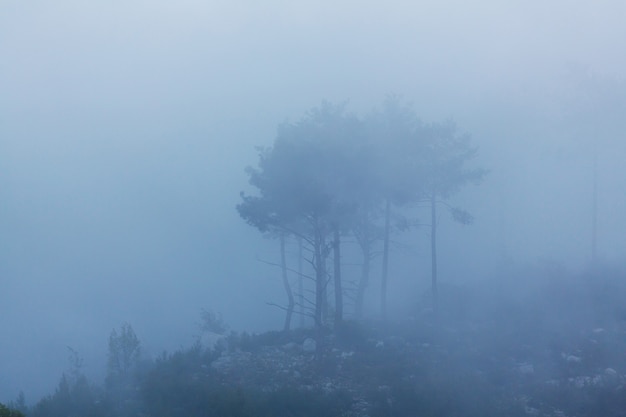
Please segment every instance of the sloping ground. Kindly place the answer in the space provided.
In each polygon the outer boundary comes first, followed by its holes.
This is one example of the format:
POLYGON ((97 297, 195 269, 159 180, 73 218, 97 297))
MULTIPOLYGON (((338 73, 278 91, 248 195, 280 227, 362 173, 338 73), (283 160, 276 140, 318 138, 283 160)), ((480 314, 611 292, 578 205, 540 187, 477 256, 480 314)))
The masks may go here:
POLYGON ((256 346, 253 351, 227 350, 202 368, 205 375, 218 374, 223 384, 248 386, 276 392, 282 389, 291 388, 316 393, 342 393, 350 398, 350 406, 341 414, 358 416, 443 415, 475 416, 490 415, 588 416, 618 416, 626 414, 625 366, 626 334, 623 328, 606 329, 602 328, 584 329, 567 339, 557 334, 546 334, 544 330, 509 326, 503 329, 495 323, 460 327, 414 321, 379 332, 370 324, 351 325, 335 336, 329 334, 317 337, 318 342, 314 352, 303 343, 302 334, 282 335, 271 344, 256 346))
POLYGON ((204 417, 208 416, 253 417, 339 416, 346 417, 470 416, 613 417, 626 416, 626 277, 622 274, 569 277, 563 273, 530 281, 513 277, 496 284, 467 287, 441 286, 438 314, 424 307, 410 318, 392 321, 349 321, 335 329, 299 329, 288 332, 271 332, 255 335, 233 333, 218 340, 212 339, 210 348, 198 344, 190 349, 163 356, 155 361, 145 361, 121 381, 108 380, 103 389, 92 385, 83 378, 73 380, 64 376, 56 392, 43 400, 27 414, 34 417, 66 417, 72 415, 107 417, 204 417))
MULTIPOLYGON (((587 281, 567 282, 548 280, 540 286, 520 292, 465 291, 453 288, 443 291, 440 313, 435 321, 433 314, 423 314, 416 318, 394 323, 367 322, 349 323, 331 333, 300 330, 288 333, 270 333, 254 336, 234 336, 201 365, 197 378, 218 378, 222 386, 235 386, 267 393, 293 392, 308 393, 308 402, 325 401, 325 396, 333 396, 334 415, 355 416, 475 416, 496 415, 521 416, 626 416, 626 336, 622 284, 611 281, 598 281, 588 285, 587 281)), ((294 413, 285 415, 309 415, 294 413)))

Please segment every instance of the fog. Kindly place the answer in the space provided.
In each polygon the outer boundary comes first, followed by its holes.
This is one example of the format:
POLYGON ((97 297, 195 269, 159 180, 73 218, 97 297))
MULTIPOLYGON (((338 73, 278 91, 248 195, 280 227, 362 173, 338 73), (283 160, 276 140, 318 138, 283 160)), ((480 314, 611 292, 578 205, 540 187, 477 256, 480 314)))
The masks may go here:
MULTIPOLYGON (((626 245, 626 142, 621 138, 624 128, 626 58, 623 53, 625 4, 616 0, 583 5, 566 2, 435 2, 331 2, 121 1, 97 2, 4 0, 0 7, 0 399, 6 403, 23 391, 31 403, 54 390, 61 373, 67 368, 68 345, 85 357, 85 372, 94 379, 103 378, 109 332, 126 321, 132 325, 150 356, 194 343, 202 309, 220 312, 232 329, 254 331, 282 328, 283 312, 266 304, 284 301, 278 270, 260 261, 277 261, 277 245, 243 222, 235 209, 242 191, 251 192, 245 167, 258 163, 257 146, 271 146, 279 123, 297 120, 324 100, 348 103, 349 110, 364 115, 393 92, 412 102, 418 116, 426 122, 452 118, 480 149, 476 162, 490 171, 482 185, 467 187, 452 199, 476 217, 471 227, 442 220, 440 231, 440 281, 462 283, 490 279, 515 266, 557 265, 569 271, 583 271, 591 262, 594 140, 597 151, 598 259, 612 265, 623 265, 626 245)), ((397 238, 408 247, 395 252, 389 291, 398 315, 414 296, 405 286, 418 292, 429 288, 428 235, 420 229, 397 238)))

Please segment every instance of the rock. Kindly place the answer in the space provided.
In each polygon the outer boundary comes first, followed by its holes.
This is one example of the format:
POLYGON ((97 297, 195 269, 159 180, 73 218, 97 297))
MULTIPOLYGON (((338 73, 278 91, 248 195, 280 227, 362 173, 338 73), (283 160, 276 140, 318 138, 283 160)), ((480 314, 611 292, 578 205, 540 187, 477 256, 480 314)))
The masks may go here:
POLYGON ((217 370, 223 370, 229 367, 232 361, 232 359, 230 355, 224 355, 216 359, 211 363, 211 367, 217 370))
POLYGON ((604 371, 605 380, 606 378, 607 382, 609 382, 613 383, 619 380, 619 375, 617 371, 612 368, 606 368, 604 371))
POLYGON ((293 342, 289 342, 282 346, 282 348, 286 351, 293 351, 297 350, 298 346, 297 344, 293 342))
POLYGON ((327 393, 330 393, 336 391, 336 388, 332 382, 327 382, 322 386, 322 390, 327 393))
POLYGON ((389 347, 393 349, 399 349, 405 346, 406 342, 403 337, 395 336, 389 336, 391 337, 387 337, 384 341, 385 346, 389 347))
POLYGON ((597 375, 593 377, 587 376, 579 376, 567 379, 569 382, 577 388, 584 388, 590 386, 596 386, 602 382, 602 379, 600 375, 597 375))
POLYGON ((518 369, 521 374, 530 375, 530 374, 534 374, 534 366, 531 364, 525 363, 518 365, 518 369))
POLYGON ((573 355, 567 355, 566 353, 562 353, 561 356, 565 361, 571 364, 575 363, 579 363, 581 362, 581 358, 577 356, 573 355))
POLYGON ((307 353, 313 353, 317 350, 317 345, 315 340, 311 338, 306 338, 308 339, 305 339, 302 346, 302 350, 307 353))
POLYGON ((532 416, 539 416, 540 414, 540 410, 536 408, 526 405, 524 408, 526 414, 532 416))

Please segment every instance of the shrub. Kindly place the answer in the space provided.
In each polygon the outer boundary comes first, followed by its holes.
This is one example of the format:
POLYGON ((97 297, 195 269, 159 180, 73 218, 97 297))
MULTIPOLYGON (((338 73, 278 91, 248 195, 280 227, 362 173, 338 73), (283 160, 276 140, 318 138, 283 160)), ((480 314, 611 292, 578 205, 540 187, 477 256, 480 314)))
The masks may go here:
POLYGON ((20 411, 9 408, 3 404, 1 402, 0 404, 0 417, 24 417, 24 414, 20 411))

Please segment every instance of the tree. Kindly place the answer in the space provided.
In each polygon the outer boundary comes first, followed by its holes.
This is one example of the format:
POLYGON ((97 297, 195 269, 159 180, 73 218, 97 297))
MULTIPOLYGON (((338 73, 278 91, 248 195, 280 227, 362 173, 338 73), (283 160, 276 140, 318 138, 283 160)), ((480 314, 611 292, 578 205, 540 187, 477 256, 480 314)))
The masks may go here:
MULTIPOLYGON (((34 417, 56 417, 79 416, 99 416, 105 414, 100 401, 101 396, 99 390, 89 382, 83 372, 83 360, 77 351, 68 346, 68 350, 69 368, 62 375, 58 385, 53 395, 49 395, 40 400, 31 410, 28 415, 34 417)), ((22 405, 21 409, 26 409, 22 405)))
POLYGON ((374 209, 367 207, 360 207, 357 220, 353 226, 352 233, 356 240, 361 252, 361 256, 362 260, 360 277, 357 286, 357 291, 355 299, 355 311, 356 317, 361 318, 363 315, 363 310, 366 291, 369 285, 371 270, 371 264, 375 255, 374 246, 382 235, 382 230, 376 223, 376 218, 378 215, 374 209))
POLYGON ((20 411, 13 409, 10 408, 1 403, 0 404, 0 417, 24 417, 24 414, 20 411))
POLYGON ((130 324, 124 323, 121 327, 119 332, 113 329, 109 337, 108 361, 106 381, 106 403, 116 416, 132 415, 137 412, 140 402, 138 396, 137 382, 138 378, 137 374, 141 350, 139 340, 130 324))
MULTIPOLYGON (((397 95, 391 95, 386 98, 381 109, 370 114, 367 120, 368 133, 371 149, 370 153, 375 158, 370 164, 369 180, 370 186, 361 203, 367 212, 365 216, 366 221, 374 220, 381 212, 383 216, 382 234, 378 233, 376 237, 383 240, 380 304, 382 317, 386 317, 387 303, 388 269, 390 246, 390 237, 393 227, 392 219, 394 210, 416 202, 423 198, 425 176, 423 158, 424 152, 420 134, 423 126, 409 103, 405 103, 397 95)), ((364 263, 369 268, 367 257, 370 253, 372 240, 369 231, 377 229, 373 224, 361 225, 361 229, 367 231, 363 235, 361 246, 363 251, 364 263)), ((409 225, 408 221, 403 218, 400 224, 409 225)), ((362 279, 367 279, 365 273, 362 279)))
POLYGON ((279 240, 280 238, 280 245, 281 267, 283 284, 288 300, 288 304, 287 308, 285 321, 284 326, 284 330, 288 331, 290 328, 295 305, 294 295, 288 278, 288 274, 286 258, 285 241, 285 234, 281 234, 279 240))
POLYGON ((130 324, 124 323, 121 327, 119 334, 114 328, 109 337, 108 362, 108 371, 109 377, 117 378, 118 377, 125 377, 129 376, 131 372, 137 364, 140 356, 140 342, 130 324))
MULTIPOLYGON (((282 278, 290 305, 292 300, 292 294, 286 274, 285 245, 285 236, 295 236, 308 243, 313 249, 314 256, 311 262, 316 272, 316 296, 314 317, 316 325, 321 325, 322 298, 325 287, 325 258, 326 234, 325 225, 322 221, 326 210, 326 201, 321 189, 313 185, 307 188, 305 184, 310 180, 305 171, 306 150, 293 146, 289 142, 277 139, 274 148, 261 149, 259 156, 259 169, 247 168, 250 179, 250 184, 259 189, 260 196, 241 195, 243 201, 236 206, 240 216, 267 236, 280 238, 282 278), (303 169, 296 168, 299 163, 303 169)), ((290 324, 292 309, 288 306, 285 328, 290 324)), ((281 134, 282 128, 279 132, 279 139, 281 134)))
MULTIPOLYGON (((466 162, 475 155, 477 149, 469 145, 469 136, 457 134, 453 123, 425 125, 417 118, 412 107, 395 96, 389 96, 379 111, 372 112, 364 121, 346 113, 343 106, 333 106, 326 103, 312 110, 297 123, 281 125, 272 147, 260 149, 258 167, 247 169, 250 184, 257 189, 258 195, 241 194, 242 201, 236 208, 243 219, 267 235, 281 239, 281 268, 288 301, 285 328, 289 326, 295 302, 288 278, 284 250, 286 237, 293 237, 308 247, 310 255, 308 261, 315 272, 315 285, 312 317, 317 326, 322 326, 329 306, 328 294, 331 277, 334 284, 334 321, 337 326, 343 319, 343 286, 341 246, 345 236, 354 236, 360 247, 363 260, 360 279, 357 288, 355 308, 357 316, 361 316, 365 291, 368 285, 375 242, 382 240, 381 313, 386 314, 390 236, 393 230, 404 230, 416 223, 404 215, 405 209, 420 202, 429 201, 431 211, 432 287, 436 299, 437 266, 436 261, 437 203, 445 200, 468 182, 481 180, 485 170, 465 168, 466 162), (332 273, 326 265, 332 253, 332 273)), ((472 217, 458 208, 452 211, 454 219, 468 221, 472 217)))
MULTIPOLYGON (((281 125, 272 147, 260 150, 258 168, 248 168, 249 182, 260 191, 258 196, 241 195, 243 200, 237 207, 240 216, 263 233, 271 232, 280 236, 289 235, 300 239, 311 247, 312 256, 309 260, 315 272, 315 294, 313 318, 317 326, 323 325, 323 314, 327 306, 327 294, 328 274, 326 262, 332 250, 336 257, 333 276, 335 283, 335 322, 342 321, 342 289, 340 267, 340 253, 341 235, 349 230, 348 224, 356 208, 350 190, 354 190, 365 184, 357 184, 357 177, 351 172, 354 147, 351 146, 359 130, 359 120, 345 113, 344 107, 323 103, 321 107, 313 109, 298 123, 281 125)), ((290 292, 286 286, 288 297, 290 292)))
MULTIPOLYGON (((28 414, 28 407, 26 404, 26 400, 23 391, 20 391, 17 398, 16 399, 9 402, 8 407, 8 408, 19 412, 23 414, 28 414)), ((2 416, 1 412, 0 416, 2 416)))
POLYGON ((99 393, 87 380, 85 376, 81 374, 77 376, 71 375, 69 377, 63 373, 54 394, 45 397, 36 404, 28 415, 35 417, 56 417, 79 416, 100 416, 105 414, 99 399, 99 393))
MULTIPOLYGON (((435 312, 437 308, 438 297, 437 278, 437 225, 438 221, 437 206, 439 202, 444 202, 466 185, 472 183, 480 183, 488 171, 481 168, 468 168, 466 164, 477 155, 478 148, 471 145, 471 138, 468 134, 458 135, 456 126, 452 121, 430 124, 422 133, 425 146, 424 160, 426 180, 425 197, 429 204, 431 216, 431 288, 435 312)), ((460 209, 451 207, 451 213, 454 220, 467 224, 471 222, 472 218, 468 213, 460 209)))
POLYGON ((606 151, 614 152, 622 142, 622 133, 624 129, 624 114, 626 110, 626 81, 588 72, 579 68, 573 67, 570 76, 570 83, 565 103, 567 127, 573 130, 568 133, 584 145, 586 153, 591 160, 591 219, 591 266, 598 266, 598 221, 599 201, 603 196, 599 194, 599 179, 603 170, 607 170, 606 163, 602 157, 607 155, 606 151))

